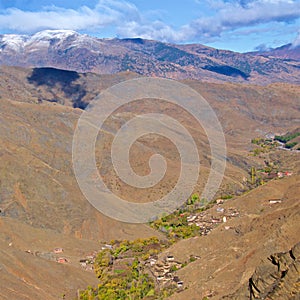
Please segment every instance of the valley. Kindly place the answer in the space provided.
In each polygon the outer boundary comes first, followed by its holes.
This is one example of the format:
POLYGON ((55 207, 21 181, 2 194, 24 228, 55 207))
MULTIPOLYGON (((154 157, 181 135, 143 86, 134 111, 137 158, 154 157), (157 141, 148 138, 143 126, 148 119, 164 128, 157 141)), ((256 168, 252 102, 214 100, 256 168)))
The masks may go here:
MULTIPOLYGON (((55 69, 59 64, 44 67, 0 66, 0 160, 0 298, 5 300, 18 299, 94 299, 98 293, 108 293, 107 299, 119 299, 108 290, 118 291, 128 280, 137 284, 127 286, 133 299, 249 299, 253 296, 274 299, 296 299, 299 294, 299 272, 295 270, 299 262, 299 195, 300 169, 299 134, 300 88, 298 84, 298 75, 289 61, 288 81, 284 74, 278 73, 282 80, 250 76, 248 81, 239 76, 226 81, 222 75, 212 78, 207 68, 203 72, 209 77, 171 75, 201 94, 215 111, 223 128, 227 145, 226 168, 222 183, 212 202, 208 203, 200 196, 208 176, 211 163, 211 155, 205 130, 185 111, 159 99, 141 99, 128 106, 121 107, 107 120, 96 140, 96 163, 103 180, 112 191, 128 201, 138 203, 155 201, 171 190, 178 178, 180 163, 178 151, 169 140, 154 134, 141 137, 132 147, 130 164, 137 175, 149 174, 149 157, 158 153, 165 157, 168 169, 162 181, 153 187, 145 189, 133 188, 118 178, 110 158, 110 147, 118 129, 137 114, 162 112, 180 121, 195 139, 201 162, 199 178, 192 195, 185 206, 169 215, 145 224, 123 223, 108 217, 96 210, 85 198, 78 186, 72 166, 72 141, 77 122, 83 111, 101 91, 117 83, 151 74, 134 68, 114 69, 110 75, 108 69, 98 70, 80 67, 70 70, 55 69), (288 271, 288 276, 261 287, 259 278, 281 277, 267 264, 271 255, 279 255, 280 261, 287 260, 286 267, 279 270, 288 271), (272 147, 275 138, 286 146, 291 142, 293 147, 272 147), (286 255, 292 248, 294 258, 288 259, 286 255), (280 294, 280 286, 284 286, 285 294, 280 294)), ((112 40, 121 49, 120 44, 138 48, 142 41, 112 40)), ((199 52, 199 47, 185 46, 184 50, 190 53, 199 52)), ((167 74, 155 70, 155 76, 167 74)), ((151 48, 153 42, 145 41, 151 48)))

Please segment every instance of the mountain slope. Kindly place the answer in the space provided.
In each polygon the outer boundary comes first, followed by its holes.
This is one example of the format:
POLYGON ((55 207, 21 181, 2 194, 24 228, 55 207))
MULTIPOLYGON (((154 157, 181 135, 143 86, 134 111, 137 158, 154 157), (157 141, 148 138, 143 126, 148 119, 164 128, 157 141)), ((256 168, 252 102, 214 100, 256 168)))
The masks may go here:
MULTIPOLYGON (((290 180, 276 181, 271 182, 252 191, 248 194, 234 200, 229 200, 222 208, 234 207, 240 211, 240 217, 220 225, 217 229, 207 236, 184 240, 173 246, 167 253, 176 255, 178 261, 185 261, 191 255, 199 255, 199 259, 177 273, 187 285, 187 289, 181 293, 173 295, 170 299, 174 300, 185 299, 202 299, 206 296, 210 299, 251 299, 248 284, 255 270, 266 258, 275 253, 289 251, 299 240, 299 201, 297 193, 299 189, 299 176, 290 180), (283 199, 281 204, 270 204, 269 200, 275 198, 283 199)), ((298 299, 300 294, 299 283, 294 286, 292 281, 290 289, 297 293, 296 298, 273 297, 269 299, 298 299)), ((270 277, 266 277, 266 286, 270 282, 270 277)), ((289 289, 288 282, 284 285, 287 292, 289 289)), ((216 215, 216 208, 212 208, 214 212, 216 215)))
MULTIPOLYGON (((79 191, 72 169, 71 157, 72 135, 81 110, 77 108, 79 103, 86 105, 103 89, 113 84, 137 76, 130 73, 111 75, 80 74, 73 72, 51 69, 27 69, 8 67, 2 68, 0 80, 1 122, 0 130, 1 134, 0 197, 2 211, 6 216, 18 219, 39 228, 43 226, 61 232, 92 239, 119 237, 123 227, 96 212, 86 201, 79 191), (57 198, 60 202, 56 203, 57 198)), ((255 162, 255 158, 247 157, 251 139, 270 133, 283 134, 298 128, 299 104, 299 87, 280 84, 264 87, 233 84, 208 84, 195 81, 185 82, 204 96, 218 115, 227 139, 228 153, 228 166, 223 188, 230 186, 232 190, 239 188, 243 177, 255 162)), ((172 110, 174 118, 183 120, 196 138, 202 159, 203 172, 206 173, 209 162, 209 151, 205 134, 191 122, 184 121, 184 113, 178 110, 172 110)), ((176 170, 177 164, 174 160, 176 152, 166 141, 158 140, 152 145, 153 139, 142 141, 150 151, 158 152, 170 157, 171 166, 176 170)), ((131 112, 117 112, 119 125, 135 112, 154 111, 152 102, 145 101, 133 107, 131 112)), ((99 145, 99 157, 109 164, 108 154, 104 150, 110 142, 116 125, 112 122, 107 128, 112 132, 102 137, 102 141, 99 145)), ((148 159, 144 148, 137 147, 137 157, 143 158, 134 162, 143 174, 148 159)), ((169 188, 170 182, 147 193, 155 197, 157 191, 163 192, 169 188)), ((138 199, 140 195, 137 191, 125 189, 123 194, 138 199)), ((115 174, 105 170, 109 180, 114 182, 115 174)), ((156 108, 166 112, 171 108, 160 104, 156 108)), ((128 226, 136 233, 135 227, 128 226)), ((150 234, 147 228, 144 234, 150 234)), ((203 184, 200 179, 199 188, 203 184)))
POLYGON ((82 72, 93 72, 103 74, 111 74, 129 70, 145 76, 155 76, 179 79, 199 79, 203 81, 220 81, 243 82, 265 84, 273 82, 281 82, 300 83, 299 68, 300 63, 295 61, 291 62, 276 58, 261 56, 254 56, 250 54, 243 54, 215 49, 201 45, 177 45, 142 39, 101 39, 79 34, 73 31, 61 30, 52 31, 48 30, 37 33, 31 36, 7 35, 0 36, 0 65, 31 67, 51 67, 82 72))
POLYGON ((254 273, 249 280, 249 282, 233 295, 228 296, 226 299, 240 299, 240 298, 250 294, 255 299, 278 299, 298 299, 300 292, 299 286, 300 264, 300 242, 287 252, 273 254, 260 264, 256 269, 254 273))
MULTIPOLYGON (((0 245, 0 299, 11 299, 59 299, 66 292, 66 299, 74 299, 77 289, 97 284, 97 280, 91 272, 81 268, 79 260, 102 248, 99 240, 132 239, 156 235, 163 238, 163 234, 143 224, 137 225, 120 223, 101 214, 92 207, 80 192, 72 168, 72 139, 75 126, 82 111, 79 107, 85 107, 101 90, 121 81, 139 76, 129 71, 112 75, 101 75, 48 68, 25 69, 18 67, 0 67, 0 78, 0 245), (68 258, 68 263, 60 264, 54 259, 61 257, 53 254, 54 247, 64 247, 62 257, 68 258)), ((219 195, 239 195, 244 188, 243 177, 247 177, 251 166, 262 166, 264 158, 249 155, 252 139, 270 132, 283 134, 299 127, 299 86, 287 84, 275 84, 264 86, 233 84, 202 83, 196 80, 183 81, 201 93, 215 110, 224 129, 228 149, 226 173, 219 195)), ((229 243, 235 243, 240 252, 248 251, 249 242, 254 241, 260 250, 243 278, 245 282, 252 274, 259 258, 278 251, 285 251, 291 247, 297 237, 293 227, 298 223, 299 209, 297 191, 299 179, 299 152, 277 151, 272 159, 283 164, 283 170, 292 170, 295 175, 263 186, 223 205, 238 207, 244 217, 236 219, 233 230, 226 231, 229 243), (268 207, 270 197, 286 199, 281 205, 268 207), (259 243, 266 238, 267 251, 261 250, 259 243), (281 240, 280 231, 285 233, 281 240), (256 238, 257 231, 261 239, 256 238), (271 240, 267 238, 272 233, 271 240)), ((108 122, 106 128, 99 137, 97 147, 97 161, 107 168, 102 173, 112 189, 130 200, 138 202, 145 194, 121 186, 109 168, 108 150, 115 130, 137 112, 149 112, 155 109, 170 113, 175 119, 179 119, 193 135, 200 150, 201 167, 197 191, 201 191, 210 162, 210 155, 205 134, 189 119, 184 121, 185 113, 178 108, 143 100, 126 111, 119 110, 115 114, 114 122, 108 122)), ((205 262, 209 271, 215 270, 214 259, 224 263, 230 256, 235 262, 236 250, 229 248, 224 254, 223 227, 207 236, 180 242, 172 248, 176 256, 195 254, 203 255, 216 248, 214 257, 196 262, 181 270, 185 282, 190 288, 177 296, 192 299, 200 284, 207 279, 201 272, 205 262), (207 249, 202 249, 207 241, 207 249), (196 277, 199 283, 193 282, 196 277)), ((154 153, 160 153, 167 159, 169 172, 161 185, 145 193, 151 201, 170 189, 179 165, 176 149, 165 140, 151 136, 139 140, 132 149, 134 158, 131 165, 140 175, 148 172, 148 157, 154 153)), ((228 290, 226 275, 223 279, 224 295, 228 290)), ((241 272, 237 274, 235 283, 239 282, 241 272)), ((242 255, 238 261, 242 266, 244 261, 242 255)), ((203 289, 212 282, 208 280, 203 289)))
POLYGON ((295 46, 291 44, 287 44, 280 47, 272 49, 265 51, 261 51, 253 52, 250 54, 257 55, 261 55, 269 57, 274 57, 286 60, 291 60, 300 61, 300 45, 295 46))

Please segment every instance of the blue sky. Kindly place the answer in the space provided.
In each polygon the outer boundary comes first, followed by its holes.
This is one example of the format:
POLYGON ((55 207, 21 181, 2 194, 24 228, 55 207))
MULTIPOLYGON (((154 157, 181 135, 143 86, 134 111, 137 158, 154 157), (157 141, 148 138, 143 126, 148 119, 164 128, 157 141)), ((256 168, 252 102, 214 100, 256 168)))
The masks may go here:
POLYGON ((300 44, 300 0, 172 0, 132 0, 128 1, 114 0, 91 0, 87 1, 77 0, 68 1, 58 0, 49 1, 39 0, 0 0, 0 34, 12 33, 29 34, 46 29, 69 29, 99 37, 140 37, 174 43, 199 43, 218 48, 242 52, 280 46, 287 43, 300 44))

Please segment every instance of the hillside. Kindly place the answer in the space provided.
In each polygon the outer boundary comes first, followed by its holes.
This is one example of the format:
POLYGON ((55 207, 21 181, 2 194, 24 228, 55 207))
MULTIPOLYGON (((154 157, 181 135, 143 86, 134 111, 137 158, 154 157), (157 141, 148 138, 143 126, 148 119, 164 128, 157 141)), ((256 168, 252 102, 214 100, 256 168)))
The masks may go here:
POLYGON ((299 61, 300 59, 300 45, 287 44, 280 47, 279 47, 265 51, 261 51, 253 52, 250 54, 256 55, 260 55, 264 56, 280 58, 288 61, 289 60, 299 61))
MULTIPOLYGON (((288 251, 299 242, 299 201, 298 197, 299 185, 299 176, 290 180, 275 181, 259 188, 239 198, 227 201, 222 208, 235 207, 240 213, 240 217, 231 220, 221 225, 207 236, 182 241, 172 247, 167 253, 176 254, 177 259, 183 261, 188 258, 191 254, 200 256, 200 259, 190 264, 186 268, 179 270, 178 274, 189 287, 181 293, 173 295, 170 299, 201 299, 206 296, 210 299, 251 299, 248 284, 256 268, 266 263, 266 259, 275 253, 288 251), (271 204, 270 199, 281 199, 281 203, 271 204)), ((299 269, 295 274, 292 282, 286 284, 286 289, 295 289, 299 297, 300 291, 297 282, 299 275, 299 269)), ((272 289, 272 284, 266 272, 258 276, 265 276, 265 289, 272 289)), ((284 295, 270 297, 270 299, 298 299, 290 297, 287 290, 284 295)), ((218 214, 215 206, 213 213, 218 214)))
POLYGON ((243 54, 230 51, 220 50, 196 44, 188 45, 177 45, 142 39, 100 39, 85 35, 81 35, 73 31, 63 30, 49 30, 39 32, 31 36, 23 35, 0 35, 0 65, 31 67, 50 67, 86 73, 91 72, 102 74, 114 74, 128 70, 144 76, 154 76, 178 79, 194 79, 203 81, 253 83, 263 85, 276 82, 299 83, 299 61, 289 61, 278 55, 277 57, 255 54, 243 54))
MULTIPOLYGON (((104 216, 92 207, 80 192, 72 169, 72 140, 75 127, 83 108, 102 90, 117 83, 140 75, 128 71, 112 75, 103 75, 47 68, 36 68, 6 67, 0 67, 0 99, 1 103, 0 124, 0 274, 0 299, 74 299, 78 289, 85 289, 88 285, 97 286, 98 280, 92 270, 83 268, 79 261, 89 256, 95 256, 102 246, 112 240, 132 240, 154 236, 165 240, 166 234, 145 224, 122 223, 104 216), (55 247, 64 248, 61 254, 54 254, 55 247), (59 263, 59 258, 66 258, 65 262, 59 263)), ((263 86, 228 83, 206 83, 195 80, 182 81, 201 93, 215 110, 224 130, 228 151, 226 172, 220 191, 216 196, 229 199, 224 204, 212 206, 207 214, 219 214, 218 207, 226 209, 236 208, 241 217, 229 219, 227 224, 220 224, 207 235, 180 240, 161 252, 160 257, 171 254, 180 261, 184 261, 192 255, 202 257, 177 272, 187 289, 173 295, 171 299, 198 299, 198 294, 215 299, 240 290, 252 275, 261 260, 274 253, 289 251, 299 240, 299 152, 271 148, 256 156, 252 150, 259 146, 251 144, 251 139, 264 137, 271 132, 280 136, 299 129, 299 85, 279 83, 263 86), (274 170, 292 172, 292 176, 274 180, 266 180, 266 184, 256 186, 256 181, 249 191, 250 169, 255 166, 258 173, 267 168, 265 161, 275 164, 274 170), (281 199, 279 203, 271 204, 271 199, 281 199), (225 249, 224 245, 231 245, 225 249)), ((186 112, 156 99, 144 99, 129 107, 120 108, 107 122, 105 129, 100 132, 96 147, 98 165, 101 173, 112 190, 120 194, 129 201, 140 202, 144 199, 154 200, 170 190, 176 179, 179 168, 178 153, 168 140, 154 136, 142 137, 133 147, 132 167, 139 174, 147 174, 150 154, 159 153, 166 157, 170 170, 158 186, 143 191, 132 189, 118 180, 112 168, 109 149, 117 129, 128 119, 140 112, 167 112, 186 126, 193 136, 200 151, 201 169, 195 192, 200 193, 206 180, 211 161, 209 148, 204 130, 192 120, 186 112)))

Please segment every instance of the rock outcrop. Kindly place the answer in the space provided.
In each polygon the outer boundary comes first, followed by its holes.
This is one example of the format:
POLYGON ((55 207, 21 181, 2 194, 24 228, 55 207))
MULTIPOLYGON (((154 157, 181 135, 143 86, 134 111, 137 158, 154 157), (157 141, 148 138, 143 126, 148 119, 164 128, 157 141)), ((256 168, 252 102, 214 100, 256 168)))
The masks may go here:
POLYGON ((222 299, 264 299, 273 300, 278 299, 283 300, 300 299, 300 242, 289 251, 284 253, 277 253, 270 256, 257 267, 254 273, 249 280, 248 285, 243 285, 237 292, 232 295, 228 296, 222 299))

